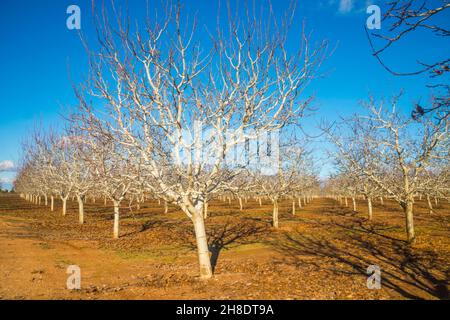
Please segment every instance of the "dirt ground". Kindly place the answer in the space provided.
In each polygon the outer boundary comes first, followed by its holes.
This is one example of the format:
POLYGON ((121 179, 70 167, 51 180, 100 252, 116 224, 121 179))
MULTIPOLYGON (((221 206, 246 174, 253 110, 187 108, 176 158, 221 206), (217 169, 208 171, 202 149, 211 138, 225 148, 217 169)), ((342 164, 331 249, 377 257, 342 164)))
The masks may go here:
POLYGON ((292 215, 290 201, 285 201, 280 208, 280 230, 271 228, 271 205, 266 201, 261 208, 253 199, 244 204, 244 210, 240 211, 236 200, 229 206, 227 202, 215 201, 210 204, 210 216, 206 221, 215 274, 212 280, 199 280, 194 238, 190 221, 176 208, 170 206, 168 215, 157 202, 147 203, 138 211, 123 207, 121 221, 121 237, 117 240, 112 239, 112 209, 110 205, 86 203, 85 225, 79 225, 76 203, 71 201, 67 217, 61 217, 61 203, 57 201, 54 213, 48 207, 32 205, 13 194, 0 194, 0 299, 449 299, 450 257, 450 205, 442 200, 430 215, 423 200, 415 203, 415 221, 417 242, 412 248, 405 243, 404 218, 398 206, 393 201, 375 202, 373 222, 366 221, 367 209, 363 200, 358 201, 358 213, 331 199, 318 198, 292 215), (81 270, 81 290, 68 290, 66 286, 68 265, 78 265, 81 270), (367 289, 367 269, 369 265, 378 265, 381 269, 381 289, 367 289))

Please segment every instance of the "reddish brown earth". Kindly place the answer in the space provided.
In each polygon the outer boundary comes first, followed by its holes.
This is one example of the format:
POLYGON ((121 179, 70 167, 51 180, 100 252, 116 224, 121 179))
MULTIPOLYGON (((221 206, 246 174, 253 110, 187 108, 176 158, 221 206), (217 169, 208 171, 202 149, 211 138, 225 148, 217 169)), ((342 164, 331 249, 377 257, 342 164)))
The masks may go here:
POLYGON ((210 244, 218 254, 214 278, 205 282, 197 278, 198 270, 191 224, 187 217, 173 207, 165 215, 162 205, 147 202, 140 211, 122 208, 121 239, 112 240, 112 207, 89 203, 86 207, 85 225, 79 225, 75 203, 71 203, 66 217, 62 217, 59 201, 53 213, 48 207, 32 205, 13 194, 0 194, 0 299, 448 299, 450 271, 450 205, 445 201, 440 202, 434 213, 429 214, 424 201, 417 201, 415 209, 417 242, 412 248, 405 243, 404 219, 398 205, 386 200, 385 205, 375 204, 373 222, 366 221, 365 201, 358 201, 359 211, 355 213, 331 199, 318 198, 292 216, 290 202, 286 201, 280 208, 280 230, 271 229, 271 206, 267 201, 261 208, 254 200, 249 200, 240 212, 237 201, 230 206, 224 202, 217 201, 210 204, 210 217, 206 220, 210 244), (66 270, 69 265, 78 265, 81 269, 81 290, 69 291, 66 287, 66 270), (366 285, 368 266, 373 264, 381 266, 382 285, 380 290, 369 290, 366 285))

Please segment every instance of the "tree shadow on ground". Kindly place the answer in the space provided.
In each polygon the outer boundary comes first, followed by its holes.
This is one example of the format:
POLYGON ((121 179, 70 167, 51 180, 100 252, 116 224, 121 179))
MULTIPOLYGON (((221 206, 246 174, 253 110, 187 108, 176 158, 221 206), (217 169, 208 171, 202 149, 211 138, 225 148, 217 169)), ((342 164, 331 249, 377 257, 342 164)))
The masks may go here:
MULTIPOLYGON (((127 237, 135 235, 159 228, 168 228, 179 233, 181 229, 181 233, 186 234, 188 233, 187 229, 183 223, 181 223, 167 219, 161 220, 148 219, 143 222, 140 222, 134 226, 133 226, 135 230, 121 235, 121 237, 127 237)), ((188 236, 187 234, 183 236, 188 236)))
MULTIPOLYGON (((217 265, 219 256, 222 250, 226 250, 240 245, 256 243, 261 241, 257 236, 264 234, 270 228, 270 224, 261 223, 257 223, 253 221, 248 221, 241 219, 229 219, 217 224, 207 226, 206 230, 208 241, 208 248, 211 254, 210 260, 213 271, 213 273, 217 265)), ((187 232, 191 233, 188 241, 184 244, 192 250, 197 250, 195 235, 192 230, 188 228, 187 232)))
POLYGON ((318 270, 326 270, 330 272, 353 275, 358 274, 367 276, 367 267, 371 265, 379 265, 382 273, 382 285, 394 290, 406 298, 415 299, 423 299, 431 297, 442 299, 449 299, 448 282, 450 271, 445 261, 432 251, 415 249, 411 247, 404 241, 380 235, 370 229, 360 229, 361 234, 353 234, 331 240, 328 238, 303 235, 299 232, 281 235, 270 242, 274 249, 283 254, 286 258, 284 262, 296 265, 311 265, 318 270))
POLYGON ((359 213, 356 211, 354 211, 348 207, 342 206, 326 206, 322 207, 317 209, 317 210, 320 214, 324 215, 333 216, 348 216, 352 217, 357 215, 359 213))
POLYGON ((268 225, 264 224, 257 224, 248 222, 232 223, 229 219, 226 222, 220 225, 210 227, 207 233, 208 235, 208 244, 211 255, 211 264, 214 272, 221 251, 229 248, 234 245, 250 244, 251 243, 258 242, 256 236, 261 234, 268 230, 268 225))

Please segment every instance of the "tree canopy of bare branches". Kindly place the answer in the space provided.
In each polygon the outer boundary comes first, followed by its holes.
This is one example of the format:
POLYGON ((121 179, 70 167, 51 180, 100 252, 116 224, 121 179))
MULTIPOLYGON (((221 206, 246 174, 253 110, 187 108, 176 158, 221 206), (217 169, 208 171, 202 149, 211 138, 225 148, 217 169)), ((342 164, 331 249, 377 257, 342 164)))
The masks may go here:
POLYGON ((403 209, 405 214, 407 238, 413 244, 415 237, 413 219, 413 211, 414 197, 427 183, 425 172, 437 163, 444 164, 448 162, 449 156, 449 138, 448 131, 449 123, 447 117, 441 117, 437 123, 430 117, 423 117, 417 121, 400 114, 398 103, 398 96, 386 107, 384 101, 377 102, 372 98, 365 104, 368 115, 357 115, 344 121, 333 129, 323 128, 330 140, 337 147, 336 158, 345 163, 347 167, 361 177, 370 181, 372 185, 396 201, 403 209), (347 135, 342 134, 347 131, 347 135))
POLYGON ((450 20, 441 19, 450 12, 450 2, 447 0, 425 0, 421 1, 411 0, 396 0, 387 2, 386 6, 386 10, 383 16, 383 26, 388 24, 388 27, 382 27, 381 31, 372 32, 372 38, 366 29, 368 37, 374 55, 381 65, 390 73, 396 76, 414 76, 427 75, 430 79, 430 84, 428 85, 433 93, 433 97, 431 102, 431 106, 426 107, 417 103, 414 106, 412 113, 412 118, 417 118, 427 113, 431 113, 436 110, 440 110, 441 116, 448 116, 449 112, 450 98, 450 88, 448 84, 450 67, 450 57, 446 56, 445 49, 439 50, 443 55, 435 60, 431 60, 417 57, 417 65, 412 67, 410 71, 399 71, 393 66, 388 65, 382 55, 387 54, 390 48, 400 44, 401 40, 408 37, 410 33, 424 32, 428 31, 430 35, 441 39, 442 49, 447 46, 448 37, 450 34, 450 25, 446 24, 450 20), (379 44, 374 41, 379 40, 379 44))

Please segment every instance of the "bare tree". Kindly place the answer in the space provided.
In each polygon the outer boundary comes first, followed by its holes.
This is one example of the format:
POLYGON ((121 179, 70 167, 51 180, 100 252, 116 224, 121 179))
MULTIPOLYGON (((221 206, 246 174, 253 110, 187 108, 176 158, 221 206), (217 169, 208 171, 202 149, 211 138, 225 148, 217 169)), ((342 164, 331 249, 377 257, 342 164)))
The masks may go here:
POLYGON ((435 203, 437 206, 438 199, 449 199, 450 191, 449 169, 448 165, 442 164, 436 164, 436 166, 432 166, 423 172, 420 179, 423 181, 421 184, 420 196, 424 195, 429 209, 430 214, 434 212, 432 197, 435 199, 435 203))
MULTIPOLYGON (((345 196, 351 196, 353 207, 353 211, 357 212, 356 201, 357 196, 362 195, 367 202, 368 221, 373 219, 373 199, 380 195, 379 187, 375 184, 363 174, 361 174, 358 170, 354 168, 354 164, 346 158, 337 153, 335 156, 335 161, 339 171, 339 177, 337 187, 339 189, 338 193, 340 197, 345 196)), ((369 163, 365 163, 363 167, 369 167, 369 163)), ((376 161, 376 158, 371 160, 376 161)), ((362 140, 361 143, 365 143, 362 140)))
POLYGON ((279 228, 279 201, 284 197, 291 196, 293 191, 301 189, 305 187, 306 181, 305 177, 311 168, 307 153, 305 149, 301 148, 294 142, 290 141, 289 145, 285 145, 280 148, 280 159, 278 169, 272 174, 266 174, 258 168, 255 170, 249 167, 249 173, 253 176, 254 180, 253 185, 260 189, 261 193, 269 199, 273 205, 273 212, 272 216, 273 220, 273 228, 279 228))
POLYGON ((310 47, 308 34, 300 32, 298 42, 301 46, 291 54, 285 44, 293 12, 288 12, 283 20, 276 22, 271 10, 264 16, 248 16, 241 21, 230 18, 224 31, 219 23, 216 35, 211 34, 211 46, 196 42, 196 20, 185 22, 180 7, 169 5, 164 15, 148 21, 144 32, 139 28, 131 31, 127 20, 117 16, 112 24, 105 9, 98 27, 99 51, 90 53, 90 82, 76 90, 81 105, 77 116, 80 122, 98 121, 111 132, 116 142, 130 154, 141 160, 142 175, 146 190, 156 197, 180 207, 192 222, 196 236, 201 278, 210 278, 212 274, 204 222, 204 205, 210 194, 225 187, 239 173, 238 166, 231 171, 225 160, 229 149, 240 142, 247 131, 273 131, 291 123, 298 123, 310 100, 302 97, 303 90, 313 77, 325 54, 326 44, 321 42, 316 48, 310 47), (103 103, 94 105, 90 103, 92 96, 103 103), (207 131, 213 134, 201 134, 207 131))
POLYGON ((343 126, 336 126, 341 130, 339 134, 328 128, 323 129, 337 148, 338 156, 342 157, 351 164, 353 170, 361 174, 389 196, 399 203, 405 212, 407 240, 412 244, 415 239, 413 216, 414 195, 420 191, 422 182, 421 176, 430 165, 430 161, 448 161, 448 146, 449 142, 448 129, 448 121, 447 117, 442 117, 436 122, 429 117, 423 117, 417 121, 402 116, 398 109, 398 97, 392 100, 390 108, 386 108, 381 101, 378 105, 372 98, 366 105, 369 115, 357 115, 344 121, 343 126))
POLYGON ((115 143, 114 139, 110 139, 110 135, 88 136, 83 139, 88 146, 87 153, 83 155, 87 164, 96 188, 105 196, 109 198, 113 203, 114 209, 114 217, 113 236, 115 239, 119 238, 119 225, 120 205, 135 182, 139 181, 139 163, 130 155, 126 154, 120 144, 115 143))

